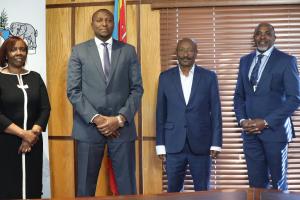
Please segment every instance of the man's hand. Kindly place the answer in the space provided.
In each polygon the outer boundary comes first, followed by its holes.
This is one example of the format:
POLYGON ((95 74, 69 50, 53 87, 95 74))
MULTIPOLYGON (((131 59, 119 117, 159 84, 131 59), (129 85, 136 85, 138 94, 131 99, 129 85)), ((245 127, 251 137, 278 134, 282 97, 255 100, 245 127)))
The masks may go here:
POLYGON ((18 153, 29 153, 31 150, 31 144, 24 140, 22 140, 22 142, 18 150, 18 153))
POLYGON ((117 128, 115 131, 109 131, 108 128, 104 129, 100 127, 106 127, 108 123, 108 118, 110 118, 102 115, 97 115, 93 120, 92 122, 95 124, 99 132, 106 137, 110 137, 113 138, 119 137, 120 134, 118 130, 117 132, 117 128))
POLYGON ((105 136, 108 137, 112 137, 114 138, 119 136, 119 131, 117 131, 119 128, 119 123, 117 117, 111 116, 113 117, 107 116, 101 116, 102 119, 103 117, 104 122, 99 125, 97 125, 97 129, 105 136))
POLYGON ((262 130, 266 128, 264 119, 254 119, 252 120, 246 120, 242 121, 241 125, 244 131, 246 131, 248 133, 253 134, 257 134, 261 133, 262 130))
POLYGON ((264 119, 255 119, 251 120, 254 121, 256 129, 255 130, 256 132, 260 132, 264 129, 266 128, 265 121, 264 119))
POLYGON ((216 159, 218 156, 220 152, 219 151, 211 150, 210 149, 210 154, 213 159, 216 159))
POLYGON ((249 132, 253 129, 255 128, 255 124, 254 121, 247 119, 246 119, 241 122, 241 126, 244 131, 249 132))
POLYGON ((244 131, 250 134, 257 134, 261 132, 257 129, 255 121, 253 120, 245 119, 247 120, 243 120, 241 124, 242 127, 244 131))
POLYGON ((117 129, 116 131, 104 133, 101 132, 101 134, 105 136, 106 137, 112 138, 116 138, 120 136, 120 133, 117 129))
POLYGON ((92 122, 97 126, 99 126, 105 123, 106 121, 106 119, 101 115, 97 115, 93 120, 92 122))

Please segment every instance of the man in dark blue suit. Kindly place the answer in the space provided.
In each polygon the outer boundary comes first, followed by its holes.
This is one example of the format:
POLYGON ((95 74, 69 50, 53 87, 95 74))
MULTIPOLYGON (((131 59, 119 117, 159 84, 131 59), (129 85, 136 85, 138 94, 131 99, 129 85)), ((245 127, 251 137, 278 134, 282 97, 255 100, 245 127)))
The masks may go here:
POLYGON ((250 187, 269 188, 269 175, 271 175, 272 183, 272 188, 280 190, 287 190, 287 160, 288 144, 295 135, 291 118, 292 113, 297 109, 300 103, 299 84, 299 78, 296 58, 276 49, 274 43, 276 38, 274 27, 267 23, 261 23, 256 28, 253 36, 256 48, 255 51, 241 58, 237 83, 234 98, 234 107, 237 119, 243 130, 242 136, 243 138, 243 147, 247 165, 249 183, 250 187))
POLYGON ((211 160, 210 155, 215 159, 222 147, 222 124, 220 102, 217 78, 216 74, 210 71, 196 65, 195 61, 197 54, 197 45, 191 39, 185 38, 178 42, 176 52, 179 65, 160 74, 159 81, 157 101, 156 122, 156 131, 157 135, 156 140, 156 145, 157 154, 164 159, 166 153, 166 160, 168 183, 168 192, 178 192, 183 188, 186 166, 189 165, 194 184, 194 188, 196 191, 208 189, 209 185, 211 160))

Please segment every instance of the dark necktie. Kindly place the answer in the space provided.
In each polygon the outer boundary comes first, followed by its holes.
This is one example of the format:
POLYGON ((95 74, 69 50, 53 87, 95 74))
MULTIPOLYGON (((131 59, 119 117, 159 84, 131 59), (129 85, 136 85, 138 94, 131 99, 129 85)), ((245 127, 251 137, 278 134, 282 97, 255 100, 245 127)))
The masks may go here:
POLYGON ((108 81, 110 69, 110 65, 109 52, 107 47, 108 43, 102 43, 103 47, 104 45, 103 54, 103 61, 104 73, 106 81, 106 82, 108 81))
POLYGON ((252 71, 250 78, 250 82, 252 86, 258 85, 257 84, 258 78, 258 74, 261 63, 261 60, 264 55, 260 54, 259 53, 257 61, 252 71))

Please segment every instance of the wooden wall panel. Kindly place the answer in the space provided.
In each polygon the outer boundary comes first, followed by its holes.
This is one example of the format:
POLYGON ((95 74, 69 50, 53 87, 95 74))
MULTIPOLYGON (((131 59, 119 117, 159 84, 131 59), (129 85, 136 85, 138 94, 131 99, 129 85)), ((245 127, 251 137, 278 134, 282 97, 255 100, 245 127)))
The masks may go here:
POLYGON ((136 179, 137 193, 140 194, 139 192, 140 190, 140 181, 139 177, 140 175, 139 162, 141 161, 140 158, 139 146, 139 142, 140 141, 136 140, 135 145, 136 151, 135 155, 136 155, 136 179))
POLYGON ((160 61, 160 34, 159 17, 160 19, 159 11, 152 11, 150 5, 142 5, 141 8, 141 52, 142 68, 142 72, 144 87, 145 88, 142 103, 143 123, 142 121, 143 136, 155 136, 155 117, 156 101, 158 80, 159 74, 161 70, 160 61))
POLYGON ((79 3, 93 3, 91 2, 99 3, 100 2, 105 3, 109 3, 113 4, 114 2, 114 0, 74 0, 74 2, 79 3))
POLYGON ((58 8, 54 9, 46 9, 46 31, 47 65, 47 84, 51 106, 52 108, 48 128, 49 136, 56 136, 56 140, 50 137, 49 144, 51 180, 52 197, 74 197, 75 193, 74 170, 74 151, 73 140, 63 140, 64 136, 70 136, 73 121, 72 116, 72 109, 71 105, 67 99, 66 92, 67 63, 71 50, 71 8, 58 8))
POLYGON ((142 153, 143 157, 143 193, 146 194, 160 193, 162 190, 162 170, 162 163, 155 154, 155 118, 156 102, 158 78, 161 70, 160 61, 160 29, 159 22, 160 18, 159 11, 152 11, 150 5, 141 5, 141 20, 140 24, 141 34, 141 49, 142 71, 143 81, 145 90, 142 102, 142 123, 143 137, 152 139, 152 141, 143 140, 143 149, 142 153))
POLYGON ((127 42, 132 45, 136 47, 137 47, 138 38, 137 35, 138 34, 137 31, 137 6, 135 5, 127 5, 127 11, 126 9, 127 14, 126 19, 127 17, 126 23, 127 27, 127 42))
POLYGON ((157 194, 162 192, 162 162, 158 157, 156 154, 155 149, 155 141, 143 141, 143 175, 144 179, 143 184, 143 194, 157 194))
POLYGON ((74 197, 75 193, 74 169, 74 146, 72 140, 49 140, 49 144, 50 152, 49 150, 50 155, 51 173, 51 182, 52 198, 63 197, 74 197))
POLYGON ((46 0, 46 4, 48 5, 55 4, 59 4, 70 3, 74 1, 72 0, 46 0))
POLYGON ((71 10, 68 8, 61 8, 57 9, 48 9, 46 12, 46 33, 47 65, 47 85, 50 99, 51 107, 51 113, 48 128, 50 136, 66 136, 70 135, 71 131, 72 123, 72 109, 71 105, 67 99, 66 92, 66 84, 67 68, 67 64, 71 49, 71 34, 70 30, 71 22, 70 18, 71 14, 71 10))

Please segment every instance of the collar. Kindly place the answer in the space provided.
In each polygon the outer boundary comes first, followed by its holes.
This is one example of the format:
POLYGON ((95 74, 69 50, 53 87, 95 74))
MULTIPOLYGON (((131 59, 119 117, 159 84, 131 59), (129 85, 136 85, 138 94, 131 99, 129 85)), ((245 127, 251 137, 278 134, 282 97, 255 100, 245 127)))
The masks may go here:
MULTIPOLYGON (((98 47, 103 43, 104 43, 103 41, 96 37, 95 38, 95 42, 97 47, 98 47)), ((106 43, 108 43, 110 47, 111 46, 112 46, 113 41, 112 37, 110 38, 106 41, 105 42, 106 43)))
MULTIPOLYGON (((194 64, 191 69, 190 68, 189 74, 194 74, 195 64, 194 64)), ((180 67, 180 65, 178 65, 179 71, 182 76, 183 74, 183 73, 180 67)))
POLYGON ((3 71, 7 68, 8 68, 7 64, 6 66, 0 69, 0 73, 12 75, 25 75, 30 73, 30 70, 25 69, 25 72, 24 72, 20 74, 16 74, 8 72, 3 71))
POLYGON ((260 55, 261 54, 267 57, 269 57, 272 52, 274 48, 274 45, 266 51, 262 53, 260 53, 257 49, 256 52, 256 56, 260 55))

